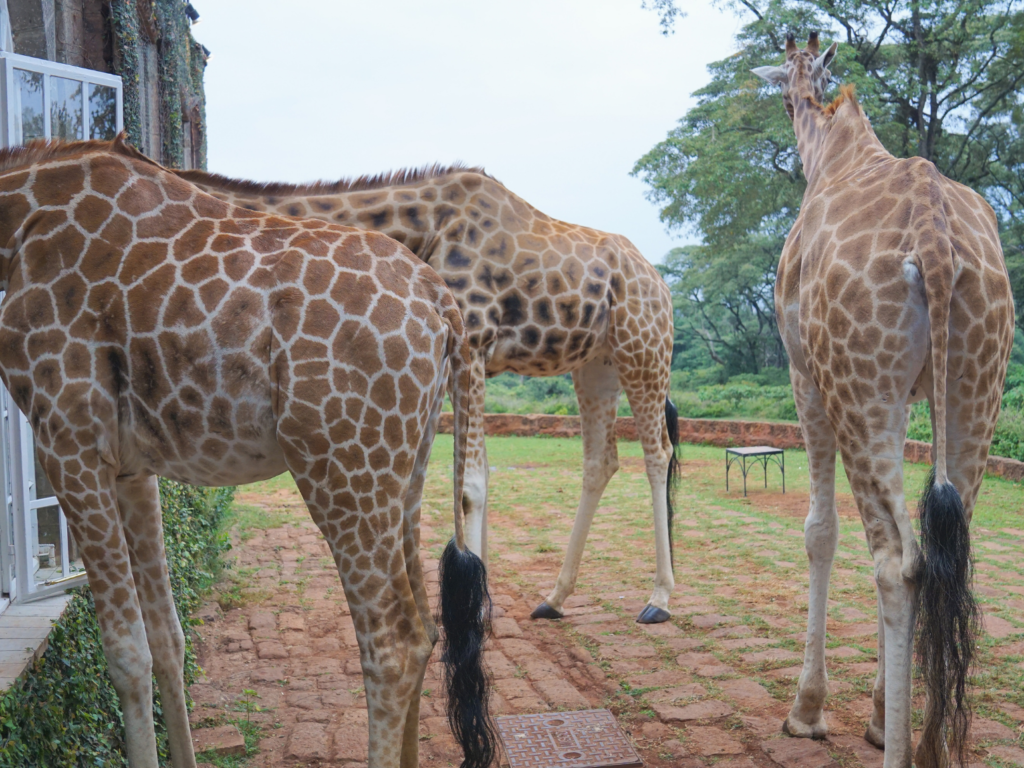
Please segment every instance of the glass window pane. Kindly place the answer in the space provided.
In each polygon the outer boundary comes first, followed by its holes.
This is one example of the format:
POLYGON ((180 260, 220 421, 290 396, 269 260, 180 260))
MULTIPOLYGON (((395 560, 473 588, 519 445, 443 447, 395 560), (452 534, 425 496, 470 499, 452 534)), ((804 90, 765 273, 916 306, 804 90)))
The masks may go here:
POLYGON ((116 136, 116 90, 112 87, 90 84, 89 91, 90 139, 111 140, 116 136))
POLYGON ((50 80, 51 137, 70 141, 83 139, 83 82, 54 76, 50 80))
POLYGON ((35 491, 33 495, 33 499, 42 499, 55 496, 55 492, 48 478, 45 473, 41 464, 38 452, 34 451, 35 491))
POLYGON ((60 511, 57 505, 37 509, 29 513, 36 515, 37 544, 36 549, 32 554, 36 582, 40 583, 63 577, 61 558, 62 552, 60 540, 60 511))
POLYGON ((14 133, 12 144, 19 145, 37 138, 45 138, 43 103, 43 74, 20 69, 14 69, 14 133))

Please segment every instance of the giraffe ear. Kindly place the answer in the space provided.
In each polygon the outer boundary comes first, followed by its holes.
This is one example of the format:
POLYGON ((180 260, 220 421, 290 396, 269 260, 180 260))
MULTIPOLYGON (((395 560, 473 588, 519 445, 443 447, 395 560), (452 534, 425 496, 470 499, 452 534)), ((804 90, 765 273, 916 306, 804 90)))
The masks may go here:
POLYGON ((787 80, 787 76, 785 68, 777 66, 763 66, 751 70, 752 73, 760 77, 772 85, 783 85, 787 80))
POLYGON ((816 64, 820 65, 823 70, 828 68, 829 65, 835 57, 838 46, 838 42, 833 42, 831 46, 820 56, 816 60, 816 64))

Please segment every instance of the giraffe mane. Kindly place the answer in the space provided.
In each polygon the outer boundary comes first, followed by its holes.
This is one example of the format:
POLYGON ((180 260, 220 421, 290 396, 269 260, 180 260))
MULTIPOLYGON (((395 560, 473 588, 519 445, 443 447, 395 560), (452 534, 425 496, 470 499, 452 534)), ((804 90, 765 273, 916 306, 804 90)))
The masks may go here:
POLYGON ((23 145, 0 149, 0 172, 10 171, 28 165, 53 159, 92 152, 105 152, 123 155, 159 167, 163 167, 126 142, 126 135, 122 132, 112 140, 65 141, 58 139, 35 139, 23 145))
POLYGON ((408 168, 334 181, 321 180, 307 183, 259 182, 234 178, 199 170, 174 170, 178 176, 190 182, 212 186, 225 191, 257 195, 324 195, 346 192, 367 191, 397 185, 408 184, 463 172, 480 174, 494 179, 481 168, 458 162, 447 166, 436 163, 416 168, 408 168))
POLYGON ((840 93, 830 104, 823 108, 825 116, 830 118, 834 116, 839 108, 848 101, 859 108, 859 103, 856 97, 854 84, 844 84, 840 86, 840 93))

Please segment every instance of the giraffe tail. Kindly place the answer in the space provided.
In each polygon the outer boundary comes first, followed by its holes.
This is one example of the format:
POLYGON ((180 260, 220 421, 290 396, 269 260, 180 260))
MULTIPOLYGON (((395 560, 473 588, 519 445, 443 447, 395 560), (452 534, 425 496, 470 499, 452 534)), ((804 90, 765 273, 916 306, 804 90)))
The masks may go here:
POLYGON ((933 379, 932 413, 934 429, 933 442, 934 464, 919 504, 921 559, 919 565, 916 652, 928 696, 921 746, 925 765, 943 765, 947 737, 950 756, 961 766, 966 766, 966 746, 972 711, 966 695, 969 675, 974 662, 976 636, 979 632, 980 613, 972 591, 972 559, 968 519, 959 491, 947 478, 947 356, 951 295, 956 276, 952 243, 939 241, 941 245, 920 260, 928 305, 933 379))
POLYGON ((665 411, 667 431, 671 447, 671 455, 669 461, 666 490, 668 533, 670 552, 670 562, 674 570, 674 552, 673 529, 674 503, 680 477, 681 462, 679 456, 680 435, 678 411, 670 399, 666 397, 666 407, 665 411))
POLYGON ((443 628, 442 658, 447 696, 447 717, 451 730, 464 752, 463 768, 486 768, 494 761, 497 739, 489 711, 489 695, 490 681, 483 664, 483 653, 490 613, 490 601, 485 564, 465 544, 463 486, 467 450, 468 415, 466 404, 469 387, 469 350, 456 309, 456 317, 449 319, 450 338, 449 358, 452 367, 450 392, 453 408, 455 456, 454 493, 455 536, 448 544, 439 562, 440 604, 438 622, 443 628))

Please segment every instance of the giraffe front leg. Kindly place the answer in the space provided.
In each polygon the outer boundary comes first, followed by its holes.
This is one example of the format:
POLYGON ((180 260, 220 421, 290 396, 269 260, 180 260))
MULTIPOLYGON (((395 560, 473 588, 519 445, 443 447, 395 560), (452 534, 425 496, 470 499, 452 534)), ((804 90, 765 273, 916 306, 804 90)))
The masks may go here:
POLYGON ((791 377, 800 422, 805 438, 810 480, 810 509, 804 525, 805 545, 809 561, 810 578, 807 635, 803 668, 799 679, 796 699, 783 726, 783 731, 796 737, 824 739, 829 730, 822 710, 828 693, 828 681, 825 658, 828 589, 833 561, 838 541, 839 524, 835 501, 835 478, 836 444, 835 434, 826 414, 820 395, 809 378, 791 367, 791 377))
POLYGON ((190 731, 183 675, 185 651, 184 636, 174 602, 166 561, 158 484, 155 475, 118 478, 116 482, 118 505, 122 520, 150 652, 161 698, 161 706, 167 728, 173 768, 195 768, 196 764, 190 731))
POLYGON ((621 389, 616 368, 608 356, 602 356, 588 363, 573 373, 574 386, 578 397, 581 420, 584 459, 583 488, 565 558, 555 586, 546 599, 530 614, 533 619, 561 619, 564 601, 574 590, 589 530, 600 499, 609 481, 618 468, 615 428, 618 401, 621 389))
POLYGON ((469 423, 467 438, 467 451, 464 481, 464 505, 466 542, 469 549, 480 557, 487 565, 487 497, 489 470, 485 441, 485 371, 482 357, 478 353, 474 353, 470 372, 471 378, 469 396, 466 400, 469 423))
POLYGON ((82 451, 75 462, 81 469, 74 478, 84 497, 62 491, 66 474, 51 479, 81 552, 94 600, 108 672, 122 709, 125 729, 125 747, 131 768, 159 768, 153 716, 153 663, 123 524, 118 509, 115 493, 114 470, 100 459, 97 451, 82 451))

